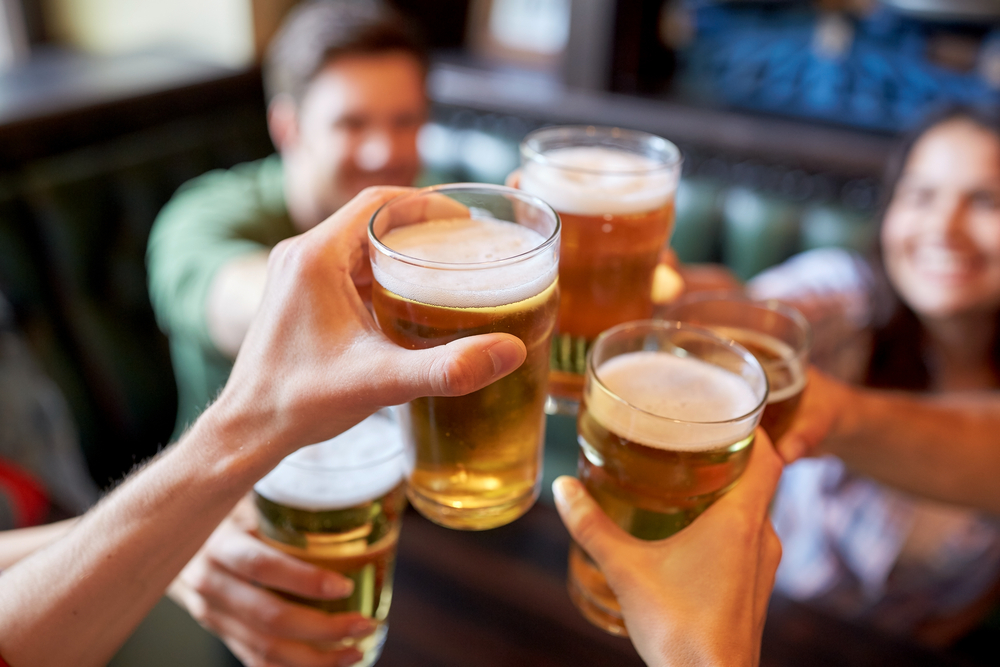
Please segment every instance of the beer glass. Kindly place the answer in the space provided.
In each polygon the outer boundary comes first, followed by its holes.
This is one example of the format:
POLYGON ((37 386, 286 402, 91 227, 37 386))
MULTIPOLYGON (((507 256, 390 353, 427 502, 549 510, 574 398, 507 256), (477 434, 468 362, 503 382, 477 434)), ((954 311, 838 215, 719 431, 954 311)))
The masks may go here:
MULTIPOLYGON (((744 348, 705 329, 674 322, 640 321, 618 325, 597 338, 588 354, 584 392, 577 423, 580 452, 577 475, 607 515, 631 535, 646 540, 661 540, 681 530, 737 482, 748 464, 754 433, 767 397, 767 378, 758 360, 744 348)), ((568 586, 571 598, 587 619, 612 634, 627 636, 619 604, 597 565, 575 541, 570 548, 568 586)))
POLYGON ((335 439, 303 448, 290 455, 254 486, 259 522, 259 534, 265 542, 304 561, 339 573, 354 581, 351 597, 335 600, 314 600, 275 590, 284 598, 329 612, 356 612, 376 622, 376 632, 364 638, 347 638, 327 648, 353 646, 366 656, 359 665, 372 665, 378 659, 386 636, 397 542, 406 501, 404 487, 404 448, 398 424, 380 412, 335 439))
POLYGON ((408 496, 413 506, 430 520, 447 527, 472 530, 490 529, 513 521, 531 507, 539 492, 551 336, 558 308, 559 219, 555 212, 539 199, 521 191, 500 186, 457 184, 423 189, 391 200, 374 214, 369 228, 371 261, 374 277, 372 304, 380 328, 389 339, 406 348, 419 349, 445 344, 462 337, 502 331, 520 337, 527 349, 527 359, 515 372, 467 396, 420 398, 401 408, 408 448, 409 479, 408 496))
POLYGON ((674 219, 674 197, 680 173, 681 157, 676 146, 662 138, 646 133, 606 127, 568 126, 541 129, 528 135, 521 144, 522 164, 518 187, 547 201, 559 214, 563 225, 559 274, 561 298, 557 331, 553 341, 550 412, 575 413, 583 385, 586 352, 593 339, 604 330, 620 323, 652 317, 654 276, 660 254, 669 239, 674 219))
POLYGON ((791 426, 807 381, 808 358, 812 335, 809 323, 798 310, 774 300, 756 301, 737 293, 706 292, 687 295, 672 304, 665 312, 665 317, 707 328, 724 337, 733 339, 755 355, 767 373, 770 390, 767 405, 763 413, 761 424, 775 444, 791 426))

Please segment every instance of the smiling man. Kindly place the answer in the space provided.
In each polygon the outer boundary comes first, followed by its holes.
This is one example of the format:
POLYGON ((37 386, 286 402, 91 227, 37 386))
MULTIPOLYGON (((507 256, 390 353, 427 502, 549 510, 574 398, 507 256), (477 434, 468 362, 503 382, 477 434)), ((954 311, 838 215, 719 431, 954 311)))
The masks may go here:
POLYGON ((197 417, 224 385, 250 322, 261 302, 269 250, 282 240, 311 229, 369 185, 411 185, 420 168, 415 139, 428 111, 424 86, 428 59, 421 41, 396 14, 377 3, 320 1, 306 3, 293 11, 271 45, 263 67, 268 99, 268 127, 278 154, 262 160, 207 174, 184 185, 159 215, 151 234, 147 255, 151 298, 160 326, 169 338, 179 393, 179 406, 174 439, 197 417))

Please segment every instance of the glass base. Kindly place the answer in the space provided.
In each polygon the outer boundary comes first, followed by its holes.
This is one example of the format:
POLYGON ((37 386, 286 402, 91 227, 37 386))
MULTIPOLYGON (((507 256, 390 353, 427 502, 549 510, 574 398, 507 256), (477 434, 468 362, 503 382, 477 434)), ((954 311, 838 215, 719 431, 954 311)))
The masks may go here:
POLYGON ((340 641, 315 644, 318 648, 329 651, 347 648, 354 648, 364 655, 358 663, 353 663, 352 667, 370 667, 376 664, 381 656, 388 632, 388 622, 381 622, 372 634, 358 639, 347 639, 340 641))
POLYGON ((480 507, 455 507, 443 504, 421 492, 412 486, 407 487, 407 496, 411 504, 419 513, 432 522, 447 528, 472 531, 487 530, 509 524, 524 514, 533 506, 539 495, 541 482, 537 482, 528 493, 499 505, 480 507))
POLYGON ((585 551, 574 542, 570 545, 568 582, 567 587, 571 600, 585 618, 597 627, 615 636, 628 637, 628 633, 618 604, 603 575, 598 567, 585 551))

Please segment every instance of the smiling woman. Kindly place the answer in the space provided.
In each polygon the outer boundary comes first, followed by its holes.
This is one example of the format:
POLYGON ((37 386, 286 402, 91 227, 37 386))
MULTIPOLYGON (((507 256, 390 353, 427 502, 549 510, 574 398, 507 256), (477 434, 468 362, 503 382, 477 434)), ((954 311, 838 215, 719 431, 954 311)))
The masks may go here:
MULTIPOLYGON (((879 252, 868 267, 859 258, 833 257, 834 250, 797 259, 752 281, 752 293, 794 300, 813 321, 819 339, 831 327, 833 303, 852 304, 854 321, 871 325, 857 358, 854 373, 838 367, 843 379, 873 387, 959 396, 965 401, 998 396, 1000 378, 1000 118, 972 109, 952 108, 932 118, 902 146, 888 174, 879 252), (782 282, 790 287, 780 294, 773 287, 782 282), (834 283, 850 289, 829 290, 834 283)), ((775 505, 775 525, 785 551, 776 587, 794 598, 811 601, 839 614, 938 645, 949 644, 976 626, 1000 599, 1000 530, 994 517, 953 505, 914 498, 848 470, 840 460, 830 457, 799 462, 786 470, 775 505)), ((940 447, 961 445, 941 440, 940 447)), ((957 429, 949 437, 964 437, 957 429)))

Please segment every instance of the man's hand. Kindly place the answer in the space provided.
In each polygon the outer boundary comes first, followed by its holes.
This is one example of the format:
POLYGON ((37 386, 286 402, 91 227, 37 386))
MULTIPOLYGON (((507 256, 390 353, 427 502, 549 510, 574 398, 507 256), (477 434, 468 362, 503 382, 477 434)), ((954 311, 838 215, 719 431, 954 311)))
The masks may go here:
MULTIPOLYGON (((224 422, 241 424, 226 435, 268 448, 283 456, 302 446, 326 440, 348 429, 381 407, 401 404, 417 397, 463 395, 483 387, 515 370, 527 356, 524 344, 513 335, 496 333, 463 338, 442 346, 421 350, 406 350, 389 341, 378 329, 357 288, 370 280, 366 224, 381 205, 409 188, 368 188, 316 228, 279 244, 270 255, 264 300, 240 350, 227 386, 209 411, 224 422)), ((428 213, 420 207, 399 207, 394 214, 415 219, 428 213)), ((421 200, 424 206, 451 205, 432 198, 421 200)))
POLYGON ((819 454, 821 445, 826 438, 837 433, 850 413, 852 401, 855 400, 851 387, 836 380, 813 367, 809 368, 807 384, 793 422, 789 429, 777 444, 777 450, 787 464, 804 457, 819 454))
POLYGON ((781 548, 768 516, 768 507, 781 473, 781 462, 763 431, 758 428, 749 466, 737 486, 676 535, 661 541, 645 541, 631 536, 609 519, 576 479, 561 476, 554 485, 557 507, 572 537, 597 563, 617 597, 629 635, 641 657, 649 666, 757 664, 763 627, 781 548))
POLYGON ((353 583, 340 575, 306 563, 264 543, 255 536, 256 518, 251 499, 248 495, 235 508, 173 582, 167 593, 205 628, 218 635, 247 667, 271 666, 308 667, 314 665, 348 665, 361 660, 362 654, 355 649, 325 650, 323 646, 349 637, 361 637, 374 631, 374 623, 357 613, 331 614, 287 601, 265 589, 270 588, 313 599, 338 599, 350 595, 353 583))

